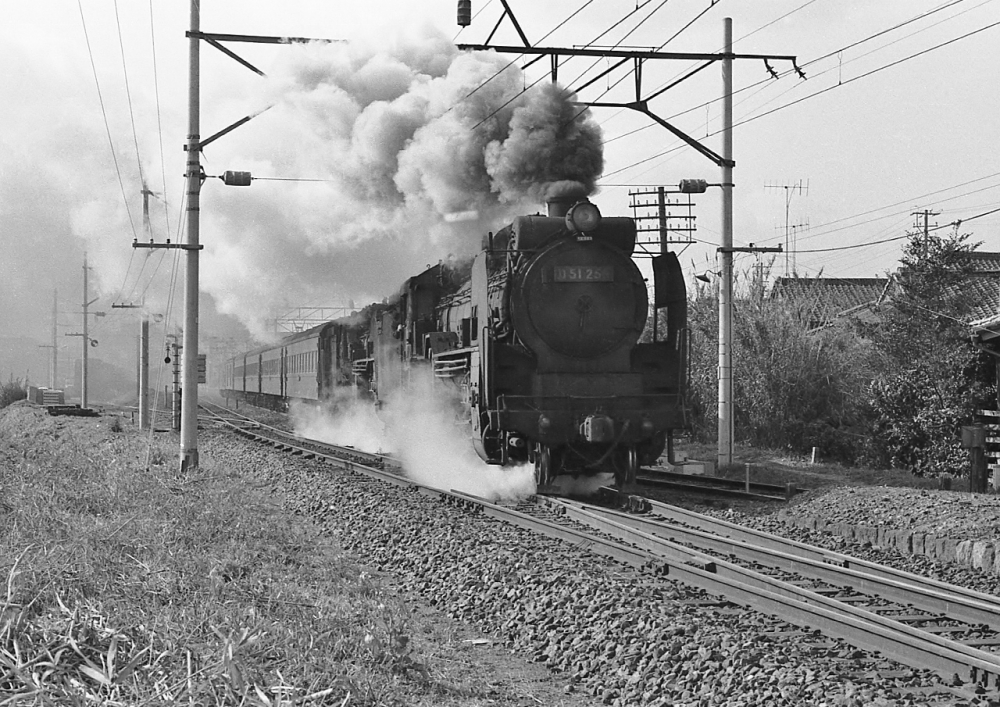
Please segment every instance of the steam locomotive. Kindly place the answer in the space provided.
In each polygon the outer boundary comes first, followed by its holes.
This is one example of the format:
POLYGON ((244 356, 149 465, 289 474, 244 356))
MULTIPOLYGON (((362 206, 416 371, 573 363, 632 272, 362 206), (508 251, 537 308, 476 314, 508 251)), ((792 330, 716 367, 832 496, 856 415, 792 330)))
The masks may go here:
POLYGON ((653 258, 655 316, 646 342, 640 342, 650 313, 646 282, 632 258, 636 240, 635 220, 625 217, 603 217, 594 203, 550 201, 546 215, 522 216, 485 239, 473 262, 458 266, 442 262, 407 280, 391 302, 371 305, 352 317, 335 320, 234 358, 227 367, 225 393, 259 404, 285 407, 290 400, 327 401, 345 387, 355 387, 379 402, 410 381, 417 370, 429 371, 437 384, 454 388, 478 456, 493 464, 533 463, 538 487, 544 491, 559 474, 586 475, 612 471, 620 490, 633 485, 639 466, 654 462, 666 448, 672 457, 672 433, 686 426, 687 349, 686 290, 677 257, 671 252, 653 258))

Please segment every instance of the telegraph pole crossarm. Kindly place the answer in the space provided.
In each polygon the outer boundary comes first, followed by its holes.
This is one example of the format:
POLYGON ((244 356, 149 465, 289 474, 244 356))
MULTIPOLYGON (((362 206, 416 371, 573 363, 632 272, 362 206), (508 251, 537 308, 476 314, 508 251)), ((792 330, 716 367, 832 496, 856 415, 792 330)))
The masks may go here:
POLYGON ((189 251, 196 251, 204 249, 204 245, 199 244, 195 245, 180 243, 153 243, 133 242, 133 248, 160 249, 179 249, 189 251))

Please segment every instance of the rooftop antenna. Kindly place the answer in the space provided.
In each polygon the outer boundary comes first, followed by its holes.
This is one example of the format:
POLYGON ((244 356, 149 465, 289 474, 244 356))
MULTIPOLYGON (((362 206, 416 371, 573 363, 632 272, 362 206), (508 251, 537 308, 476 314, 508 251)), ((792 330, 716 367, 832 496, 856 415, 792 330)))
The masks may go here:
MULTIPOLYGON (((784 190, 785 198, 785 224, 784 228, 785 242, 785 263, 784 274, 787 278, 795 269, 795 262, 792 226, 789 221, 790 203, 794 194, 807 195, 809 187, 808 179, 805 184, 800 179, 794 183, 765 183, 765 190, 784 190)), ((796 224, 793 228, 800 228, 809 224, 796 224)))

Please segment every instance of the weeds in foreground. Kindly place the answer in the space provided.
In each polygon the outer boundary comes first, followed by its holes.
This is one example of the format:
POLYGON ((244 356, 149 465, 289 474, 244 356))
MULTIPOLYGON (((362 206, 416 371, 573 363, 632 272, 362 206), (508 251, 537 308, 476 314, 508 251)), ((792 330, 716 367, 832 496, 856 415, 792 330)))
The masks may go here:
MULTIPOLYGON (((429 672, 411 644, 407 609, 345 557, 313 527, 288 514, 259 490, 245 486, 206 456, 200 472, 177 480, 173 465, 146 467, 146 436, 114 433, 98 444, 71 446, 64 430, 58 455, 40 451, 0 477, 0 494, 13 512, 0 515, 0 636, 0 695, 16 696, 17 704, 103 704, 302 705, 392 705, 433 690, 429 672)), ((37 447, 29 437, 22 444, 37 447)), ((163 449, 151 456, 169 456, 163 449)))

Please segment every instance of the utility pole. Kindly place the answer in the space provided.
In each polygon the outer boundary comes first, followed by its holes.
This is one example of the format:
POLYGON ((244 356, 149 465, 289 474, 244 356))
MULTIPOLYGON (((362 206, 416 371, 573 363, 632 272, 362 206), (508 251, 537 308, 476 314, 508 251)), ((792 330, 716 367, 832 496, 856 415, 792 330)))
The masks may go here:
POLYGON ((182 347, 177 343, 178 336, 174 334, 167 334, 167 338, 173 341, 167 342, 167 353, 166 362, 172 364, 173 382, 173 387, 171 399, 171 405, 172 429, 176 431, 180 431, 182 427, 182 403, 183 397, 181 387, 181 377, 180 358, 182 347))
MULTIPOLYGON (((923 226, 922 228, 924 237, 927 238, 929 235, 930 224, 929 223, 929 219, 942 213, 929 210, 912 212, 912 215, 918 219, 923 216, 923 226)), ((917 222, 917 228, 919 228, 919 219, 917 222)))
POLYGON ((52 330, 51 340, 52 354, 52 365, 50 385, 51 389, 58 389, 58 347, 57 343, 58 313, 58 289, 55 289, 53 299, 52 330))
MULTIPOLYGON (((98 298, 89 301, 88 273, 89 269, 86 252, 85 251, 83 270, 83 333, 70 333, 66 336, 82 337, 83 343, 83 352, 81 364, 81 408, 88 408, 88 354, 90 346, 96 346, 98 342, 89 338, 89 305, 95 303, 98 298)), ((101 317, 105 316, 105 312, 93 312, 94 316, 101 317)))
POLYGON ((83 276, 83 350, 81 380, 81 408, 88 408, 88 352, 90 345, 88 326, 88 307, 90 303, 88 300, 89 295, 88 290, 88 272, 87 255, 85 251, 84 255, 83 276))
POLYGON ((51 344, 47 345, 39 345, 40 348, 50 348, 52 351, 50 366, 49 388, 53 390, 57 389, 58 371, 58 358, 57 335, 58 313, 58 289, 54 290, 52 322, 51 344))
POLYGON ((199 301, 200 191, 202 180, 202 170, 200 162, 200 39, 196 36, 200 31, 200 0, 191 0, 190 6, 189 75, 189 105, 186 184, 187 188, 187 237, 185 291, 185 319, 183 335, 182 397, 180 455, 180 472, 198 467, 197 429, 198 379, 197 363, 199 327, 199 301))
POLYGON ((724 57, 722 61, 723 96, 723 128, 722 132, 723 148, 721 167, 722 175, 722 222, 721 247, 717 254, 721 280, 719 290, 719 326, 718 425, 718 464, 720 468, 732 464, 734 435, 732 365, 733 218, 733 166, 732 113, 732 70, 733 66, 732 43, 732 18, 724 18, 724 57))
POLYGON ((139 390, 138 402, 139 414, 139 430, 146 430, 151 428, 149 397, 149 318, 144 314, 141 322, 139 350, 139 374, 138 378, 139 390))
POLYGON ((150 418, 149 395, 149 314, 145 311, 143 303, 139 305, 131 304, 112 304, 113 309, 144 309, 141 320, 137 356, 137 404, 139 415, 139 430, 146 430, 151 427, 150 418))

